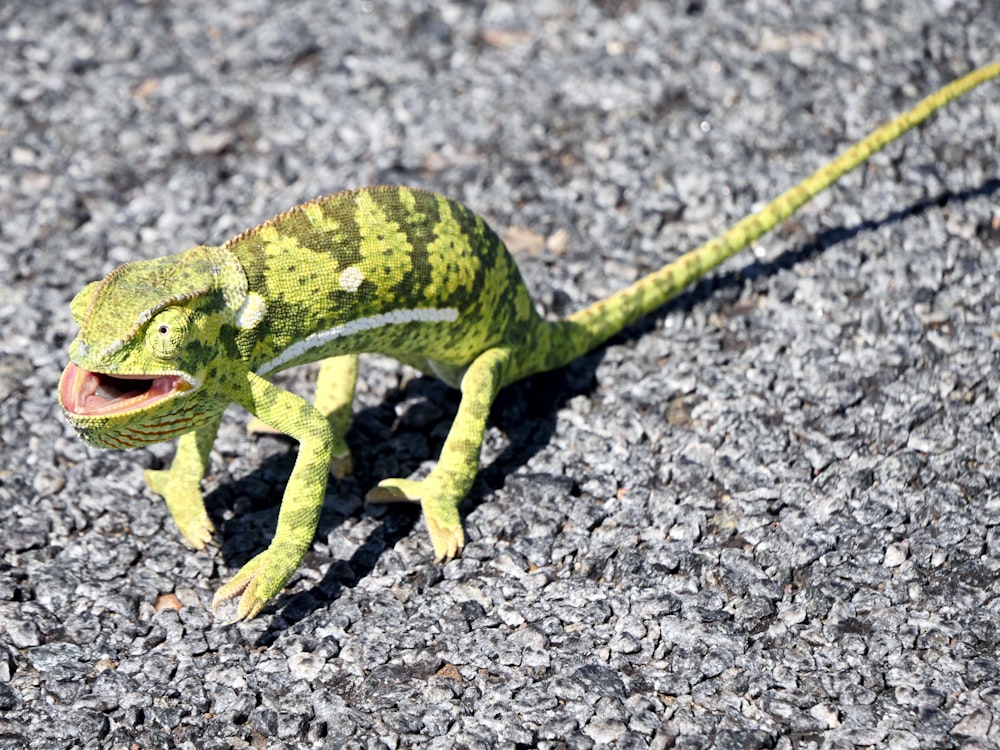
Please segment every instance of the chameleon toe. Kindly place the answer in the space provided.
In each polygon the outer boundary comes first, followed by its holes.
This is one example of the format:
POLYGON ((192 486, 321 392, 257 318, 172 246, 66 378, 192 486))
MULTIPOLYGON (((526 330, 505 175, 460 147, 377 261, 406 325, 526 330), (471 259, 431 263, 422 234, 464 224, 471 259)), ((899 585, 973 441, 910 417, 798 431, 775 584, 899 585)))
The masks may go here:
POLYGON ((377 486, 370 489, 366 494, 365 498, 366 502, 377 503, 412 502, 416 503, 421 502, 422 494, 420 487, 420 482, 404 479, 386 479, 379 482, 377 486))
POLYGON ((435 562, 446 563, 460 556, 464 547, 464 532, 460 523, 456 526, 441 526, 433 519, 424 514, 434 550, 435 562))
POLYGON ((263 609, 266 604, 280 592, 298 566, 300 558, 282 555, 276 550, 269 548, 245 564, 228 582, 218 589, 213 599, 213 612, 218 613, 219 607, 239 596, 236 617, 229 623, 253 618, 263 609))
POLYGON ((465 495, 464 491, 450 491, 437 480, 433 473, 424 480, 392 479, 384 480, 366 494, 366 500, 375 503, 402 502, 420 502, 433 547, 436 562, 447 562, 459 556, 464 546, 464 536, 458 506, 465 495))

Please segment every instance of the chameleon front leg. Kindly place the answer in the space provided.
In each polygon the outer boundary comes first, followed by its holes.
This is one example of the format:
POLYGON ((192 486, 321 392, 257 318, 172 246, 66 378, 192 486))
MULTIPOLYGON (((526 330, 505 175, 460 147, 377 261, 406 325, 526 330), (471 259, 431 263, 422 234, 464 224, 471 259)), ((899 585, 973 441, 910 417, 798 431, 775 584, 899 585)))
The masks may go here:
POLYGON ((450 429, 437 465, 423 481, 395 478, 383 480, 366 495, 368 502, 388 502, 405 501, 420 502, 431 539, 437 561, 447 561, 459 555, 465 543, 458 507, 470 490, 478 471, 481 446, 491 406, 501 385, 511 354, 508 348, 493 348, 479 355, 468 368, 461 382, 461 400, 456 417, 450 429))
MULTIPOLYGON (((358 357, 355 353, 323 359, 318 375, 314 400, 315 407, 326 417, 334 437, 333 454, 330 471, 337 480, 342 479, 352 472, 352 459, 346 437, 353 415, 353 402, 358 370, 358 357)), ((247 426, 247 433, 252 435, 281 432, 266 424, 258 417, 254 417, 247 426)))
POLYGON ((266 550, 247 562, 233 578, 218 590, 213 601, 214 609, 227 600, 240 596, 236 620, 254 617, 272 597, 278 594, 297 568, 313 540, 321 511, 335 441, 327 419, 312 405, 298 396, 281 389, 254 373, 247 373, 246 389, 235 395, 235 400, 269 425, 300 442, 299 452, 282 499, 275 536, 266 550))
POLYGON ((149 489, 163 497, 174 520, 186 541, 197 549, 203 549, 211 540, 214 528, 206 512, 200 484, 208 469, 210 452, 221 421, 221 414, 195 430, 180 437, 174 459, 169 470, 146 470, 144 477, 149 489))

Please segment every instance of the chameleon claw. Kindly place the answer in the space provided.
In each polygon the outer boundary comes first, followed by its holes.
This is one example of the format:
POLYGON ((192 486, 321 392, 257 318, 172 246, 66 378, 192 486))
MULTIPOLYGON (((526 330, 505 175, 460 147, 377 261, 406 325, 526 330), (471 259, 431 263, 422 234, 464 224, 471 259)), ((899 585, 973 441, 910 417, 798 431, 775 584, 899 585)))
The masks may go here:
POLYGON ((197 523, 184 527, 179 527, 184 539, 193 547, 198 550, 203 550, 207 547, 215 543, 213 537, 215 528, 207 516, 197 523))
POLYGON ((417 502, 421 504, 425 520, 434 550, 435 562, 446 563, 460 556, 464 546, 464 533, 457 507, 463 496, 453 499, 441 488, 434 486, 432 477, 419 481, 400 479, 385 479, 367 493, 366 500, 373 503, 402 502, 417 502))
POLYGON ((439 525, 437 521, 425 513, 425 518, 434 550, 436 563, 447 563, 460 556, 464 548, 464 532, 460 523, 454 527, 447 527, 439 525))
POLYGON ((240 571, 218 590, 213 599, 213 613, 217 614, 221 605, 239 597, 235 617, 225 624, 230 624, 255 617, 271 599, 279 593, 298 566, 300 559, 284 558, 276 553, 271 547, 244 564, 240 571))
MULTIPOLYGON (((212 606, 213 614, 217 619, 220 615, 220 608, 242 594, 249 585, 249 581, 241 582, 243 586, 233 586, 235 578, 219 589, 213 598, 212 606)), ((236 615, 225 619, 223 625, 231 625, 255 616, 264 606, 264 602, 252 602, 257 606, 248 605, 244 608, 242 596, 236 608, 236 615)))

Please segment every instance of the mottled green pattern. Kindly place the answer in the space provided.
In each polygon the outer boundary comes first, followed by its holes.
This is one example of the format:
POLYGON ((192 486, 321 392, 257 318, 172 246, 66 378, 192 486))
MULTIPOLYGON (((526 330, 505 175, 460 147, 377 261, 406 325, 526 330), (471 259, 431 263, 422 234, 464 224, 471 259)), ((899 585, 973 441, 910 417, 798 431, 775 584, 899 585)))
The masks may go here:
POLYGON ((520 335, 523 329, 544 326, 534 309, 517 267, 496 234, 467 208, 440 196, 408 188, 382 187, 342 193, 298 206, 226 244, 248 270, 249 287, 267 300, 269 314, 255 333, 248 366, 256 370, 312 334, 399 310, 454 309, 458 317, 451 323, 422 324, 418 322, 369 329, 310 350, 268 372, 347 352, 378 351, 427 367, 424 359, 463 369, 482 351, 520 335))
POLYGON ((216 248, 198 247, 174 257, 125 264, 102 281, 86 286, 71 305, 82 331, 70 348, 71 360, 59 388, 68 419, 88 442, 107 448, 131 447, 182 435, 171 470, 146 472, 149 486, 164 497, 185 538, 197 548, 209 542, 212 531, 199 488, 223 408, 235 401, 269 427, 298 439, 301 447, 282 502, 274 541, 217 593, 216 603, 239 596, 238 617, 254 616, 284 586, 312 542, 329 472, 340 478, 351 469, 346 441, 359 352, 374 351, 390 354, 461 388, 461 403, 436 467, 424 480, 386 479, 368 494, 369 501, 420 501, 438 559, 459 555, 464 542, 458 510, 475 477, 486 420, 498 388, 526 375, 567 364, 649 312, 784 219, 855 166, 956 97, 1000 73, 997 62, 945 87, 716 239, 619 292, 562 321, 546 322, 537 315, 513 259, 491 229, 467 208, 440 196, 408 188, 384 187, 345 192, 298 206, 216 248), (284 368, 322 359, 315 406, 267 381, 265 377, 284 368), (114 398, 100 395, 109 390, 123 394, 114 398))

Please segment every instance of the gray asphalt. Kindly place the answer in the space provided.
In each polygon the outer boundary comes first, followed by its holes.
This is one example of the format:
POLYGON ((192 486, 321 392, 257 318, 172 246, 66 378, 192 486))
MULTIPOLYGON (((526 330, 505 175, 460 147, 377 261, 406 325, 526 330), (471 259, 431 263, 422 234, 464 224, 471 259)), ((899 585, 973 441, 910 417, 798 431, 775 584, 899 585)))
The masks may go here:
MULTIPOLYGON (((423 523, 410 507, 364 508, 362 494, 382 477, 418 474, 433 462, 458 401, 450 389, 379 356, 365 360, 352 432, 357 474, 328 490, 318 539, 285 593, 252 622, 225 628, 210 614, 212 592, 269 541, 296 446, 279 438, 246 438, 244 413, 227 413, 205 485, 219 545, 206 553, 186 548, 161 502, 144 490, 141 470, 169 463, 172 445, 119 453, 87 449, 59 416, 55 388, 75 329, 68 303, 77 290, 122 262, 219 242, 307 198, 362 184, 401 183, 433 189, 468 203, 508 239, 542 310, 562 315, 617 289, 726 227, 925 94, 1000 54, 1000 6, 995 0, 873 3, 698 2, 346 2, 114 3, 31 0, 0 4, 0 747, 335 748, 987 748, 1000 746, 1000 454, 997 443, 1000 334, 1000 82, 957 102, 661 311, 571 367, 512 386, 498 398, 475 491, 463 507, 469 544, 462 559, 436 566, 423 523)), ((281 375, 286 387, 308 394, 314 368, 281 375)))

